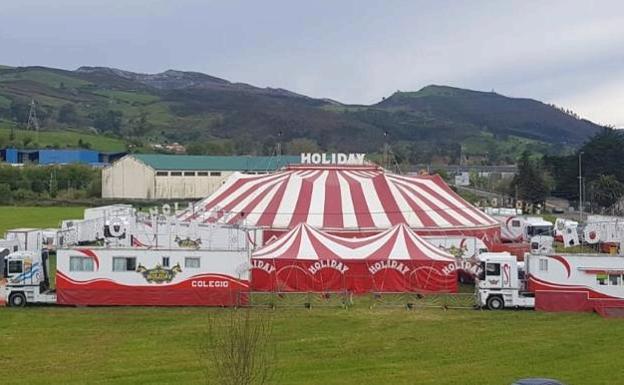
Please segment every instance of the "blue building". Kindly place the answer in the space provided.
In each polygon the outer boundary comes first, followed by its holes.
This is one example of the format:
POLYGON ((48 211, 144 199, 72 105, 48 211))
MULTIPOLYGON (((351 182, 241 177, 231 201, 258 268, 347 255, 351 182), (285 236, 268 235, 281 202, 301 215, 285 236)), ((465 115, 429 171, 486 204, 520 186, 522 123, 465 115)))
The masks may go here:
POLYGON ((95 166, 103 166, 123 157, 127 153, 108 153, 85 149, 25 149, 7 148, 0 150, 0 160, 14 165, 21 164, 38 164, 42 165, 65 164, 85 164, 95 166))

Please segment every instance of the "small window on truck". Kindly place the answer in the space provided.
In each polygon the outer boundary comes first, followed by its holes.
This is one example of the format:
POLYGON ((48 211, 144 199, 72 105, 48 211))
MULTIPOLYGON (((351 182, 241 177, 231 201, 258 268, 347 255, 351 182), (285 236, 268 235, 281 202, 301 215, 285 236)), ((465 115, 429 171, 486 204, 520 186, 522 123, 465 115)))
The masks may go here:
POLYGON ((185 260, 185 268, 199 268, 200 266, 200 258, 194 257, 186 257, 185 260))
POLYGON ((621 281, 621 276, 618 274, 610 274, 609 277, 609 284, 612 286, 619 286, 621 281))
POLYGON ((512 226, 512 227, 516 228, 520 227, 520 220, 512 220, 511 224, 512 226))
POLYGON ((92 259, 87 257, 77 256, 70 256, 70 272, 90 272, 94 271, 94 264, 92 259))
POLYGON ((113 257, 113 271, 119 272, 126 271, 135 271, 136 269, 136 258, 134 257, 113 257))
POLYGON ((542 271, 548 271, 548 259, 543 259, 543 258, 539 260, 539 270, 542 271))
POLYGON ((8 273, 11 274, 22 273, 22 261, 9 261, 8 264, 8 273))
POLYGON ((486 266, 486 276, 499 276, 500 274, 500 264, 498 263, 487 263, 486 266))
POLYGON ((600 273, 596 275, 596 280, 599 285, 607 285, 607 275, 603 273, 600 273))

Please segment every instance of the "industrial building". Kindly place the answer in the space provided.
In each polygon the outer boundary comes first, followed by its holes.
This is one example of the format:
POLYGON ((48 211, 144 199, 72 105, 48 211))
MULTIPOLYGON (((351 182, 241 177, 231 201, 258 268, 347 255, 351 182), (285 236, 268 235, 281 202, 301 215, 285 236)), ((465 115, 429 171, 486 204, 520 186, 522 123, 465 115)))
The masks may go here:
POLYGON ((14 165, 33 164, 38 165, 69 164, 77 163, 95 166, 100 166, 108 164, 126 155, 126 152, 101 152, 85 149, 27 149, 5 148, 0 151, 0 160, 14 165))
POLYGON ((177 155, 141 154, 131 154, 124 157, 103 169, 102 174, 102 198, 159 200, 172 199, 197 199, 204 198, 219 188, 229 176, 236 172, 251 174, 264 174, 269 173, 289 164, 300 164, 300 156, 281 156, 277 157, 259 156, 199 156, 177 155))

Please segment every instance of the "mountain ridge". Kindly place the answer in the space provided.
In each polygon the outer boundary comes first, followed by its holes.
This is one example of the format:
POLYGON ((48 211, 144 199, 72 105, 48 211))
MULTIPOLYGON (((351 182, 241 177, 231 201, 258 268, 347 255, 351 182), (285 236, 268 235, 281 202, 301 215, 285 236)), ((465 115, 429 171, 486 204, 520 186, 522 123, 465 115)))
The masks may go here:
POLYGON ((152 143, 177 141, 187 144, 203 144, 208 152, 271 154, 277 142, 284 142, 284 150, 294 153, 300 150, 322 150, 379 152, 385 143, 390 143, 398 157, 408 162, 454 161, 463 153, 473 153, 492 163, 508 161, 520 151, 527 148, 540 152, 549 152, 577 146, 601 130, 600 126, 566 111, 530 98, 511 98, 497 93, 472 90, 440 85, 430 85, 413 92, 396 92, 377 103, 366 105, 349 104, 326 98, 314 98, 281 88, 261 87, 235 82, 198 72, 169 70, 154 74, 143 74, 114 68, 84 66, 72 71, 38 66, 30 67, 0 67, 0 125, 23 124, 27 121, 28 106, 32 98, 38 100, 43 129, 95 129, 101 133, 123 137, 142 146, 152 143))

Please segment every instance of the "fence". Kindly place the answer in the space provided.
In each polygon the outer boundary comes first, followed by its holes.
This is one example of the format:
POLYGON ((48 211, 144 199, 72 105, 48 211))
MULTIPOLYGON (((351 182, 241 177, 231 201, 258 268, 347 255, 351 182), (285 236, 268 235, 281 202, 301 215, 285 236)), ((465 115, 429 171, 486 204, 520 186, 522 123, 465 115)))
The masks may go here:
POLYGON ((425 308, 454 309, 473 309, 476 305, 474 293, 435 293, 413 292, 375 292, 358 295, 345 291, 339 292, 249 292, 241 293, 247 300, 247 306, 251 307, 280 308, 336 308, 365 307, 372 309, 377 307, 382 308, 403 308, 411 310, 425 308))

